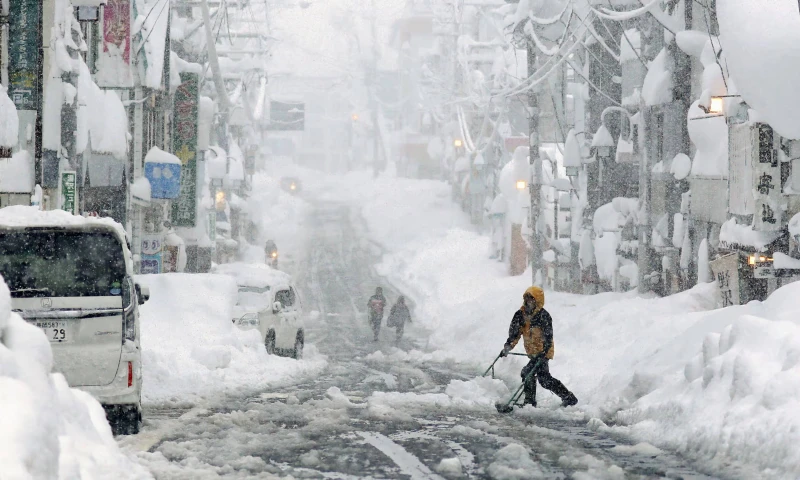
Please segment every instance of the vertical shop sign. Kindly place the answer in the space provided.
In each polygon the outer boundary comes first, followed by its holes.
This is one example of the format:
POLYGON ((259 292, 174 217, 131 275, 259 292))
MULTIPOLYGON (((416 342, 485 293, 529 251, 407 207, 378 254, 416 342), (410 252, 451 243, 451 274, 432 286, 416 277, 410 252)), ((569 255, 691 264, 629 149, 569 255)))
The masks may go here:
POLYGON ((172 204, 171 215, 173 226, 192 227, 196 225, 197 203, 196 195, 197 189, 197 134, 199 93, 198 84, 199 80, 197 74, 181 73, 182 82, 174 94, 173 153, 181 160, 182 168, 180 183, 180 195, 172 204))
POLYGON ((61 175, 61 209, 71 213, 75 215, 76 197, 76 171, 63 171, 61 175))
POLYGON ((782 210, 780 206, 782 202, 781 176, 777 153, 773 150, 773 130, 767 125, 758 125, 758 156, 753 168, 753 188, 755 200, 755 223, 754 227, 755 231, 770 232, 782 230, 782 210))
POLYGON ((98 69, 95 79, 98 86, 113 88, 128 88, 133 87, 133 74, 131 66, 131 0, 108 0, 104 7, 103 24, 102 50, 99 55, 97 65, 98 69))
POLYGON ((41 47, 41 36, 39 26, 42 4, 39 0, 10 0, 9 9, 9 38, 8 43, 9 63, 8 67, 9 83, 8 94, 18 110, 37 110, 40 102, 39 87, 40 76, 39 71, 39 51, 41 47))

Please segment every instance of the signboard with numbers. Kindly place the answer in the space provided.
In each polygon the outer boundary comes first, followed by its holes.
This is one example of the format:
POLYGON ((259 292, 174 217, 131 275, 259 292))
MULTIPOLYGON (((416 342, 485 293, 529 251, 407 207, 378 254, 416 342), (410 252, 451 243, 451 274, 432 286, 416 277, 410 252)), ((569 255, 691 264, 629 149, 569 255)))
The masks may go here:
POLYGON ((181 73, 182 82, 175 92, 174 97, 173 152, 181 161, 180 196, 172 202, 171 218, 174 226, 191 227, 196 226, 197 210, 197 158, 199 85, 198 74, 181 73))
POLYGON ((39 24, 43 3, 39 0, 10 0, 9 8, 8 69, 8 79, 9 83, 8 94, 18 110, 37 110, 40 102, 39 87, 40 82, 39 61, 39 53, 42 37, 39 33, 39 24))
POLYGON ((63 171, 61 175, 60 189, 61 193, 60 195, 61 199, 61 209, 71 213, 75 214, 76 200, 76 171, 63 171))

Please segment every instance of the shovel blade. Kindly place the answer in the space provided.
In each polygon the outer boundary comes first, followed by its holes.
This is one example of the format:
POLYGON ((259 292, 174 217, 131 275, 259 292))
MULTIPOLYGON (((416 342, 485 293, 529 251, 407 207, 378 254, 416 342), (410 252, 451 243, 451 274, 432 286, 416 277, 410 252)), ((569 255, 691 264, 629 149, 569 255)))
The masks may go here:
POLYGON ((513 406, 507 403, 503 403, 497 402, 495 406, 498 412, 502 414, 507 414, 513 412, 513 406))

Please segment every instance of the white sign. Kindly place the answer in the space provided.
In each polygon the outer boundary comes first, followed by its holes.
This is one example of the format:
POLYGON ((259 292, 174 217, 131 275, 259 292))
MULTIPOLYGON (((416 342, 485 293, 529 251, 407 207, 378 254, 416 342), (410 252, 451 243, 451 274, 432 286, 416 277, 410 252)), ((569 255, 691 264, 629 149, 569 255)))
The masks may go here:
POLYGON ((162 237, 159 235, 145 235, 142 237, 141 248, 141 253, 145 255, 154 255, 160 253, 162 249, 162 237))

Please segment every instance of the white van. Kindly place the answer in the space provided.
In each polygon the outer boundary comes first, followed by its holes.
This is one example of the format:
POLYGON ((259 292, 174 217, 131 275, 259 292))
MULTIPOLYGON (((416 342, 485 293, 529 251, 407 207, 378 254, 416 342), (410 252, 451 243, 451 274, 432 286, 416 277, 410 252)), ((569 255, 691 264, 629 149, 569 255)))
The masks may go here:
POLYGON ((0 209, 0 271, 11 292, 12 308, 27 321, 41 328, 51 343, 55 371, 62 373, 71 387, 79 388, 93 395, 104 407, 114 433, 130 434, 138 433, 142 421, 141 400, 142 376, 138 308, 149 296, 148 291, 133 282, 131 257, 122 226, 110 219, 78 217, 63 211, 40 211, 34 207, 16 206, 0 209))
POLYGON ((297 359, 301 359, 305 341, 300 299, 289 275, 261 264, 231 263, 215 265, 213 272, 233 276, 238 286, 237 303, 235 307, 232 320, 240 329, 258 329, 264 341, 266 351, 271 354, 287 355, 297 359))

